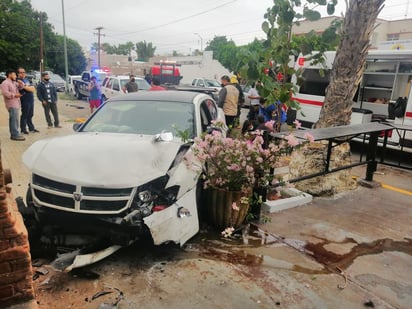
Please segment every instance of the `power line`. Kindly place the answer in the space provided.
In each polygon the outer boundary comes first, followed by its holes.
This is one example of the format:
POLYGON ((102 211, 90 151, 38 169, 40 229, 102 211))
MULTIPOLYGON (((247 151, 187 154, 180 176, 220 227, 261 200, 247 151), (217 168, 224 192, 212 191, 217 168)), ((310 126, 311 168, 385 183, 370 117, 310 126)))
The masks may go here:
POLYGON ((136 31, 128 32, 123 33, 118 35, 126 35, 138 33, 156 29, 163 27, 180 22, 191 18, 205 14, 235 2, 239 0, 233 0, 228 2, 227 2, 220 5, 204 11, 191 15, 163 24, 136 31))

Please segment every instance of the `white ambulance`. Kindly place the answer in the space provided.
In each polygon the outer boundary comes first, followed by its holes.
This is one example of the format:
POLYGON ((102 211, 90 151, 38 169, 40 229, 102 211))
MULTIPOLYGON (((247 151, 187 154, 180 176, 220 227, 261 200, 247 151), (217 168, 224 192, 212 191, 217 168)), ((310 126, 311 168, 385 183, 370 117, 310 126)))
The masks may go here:
MULTIPOLYGON (((382 121, 390 123, 397 127, 390 135, 389 145, 396 146, 403 146, 412 148, 412 97, 411 93, 412 71, 412 50, 370 50, 367 56, 366 66, 358 90, 353 99, 351 125, 373 121, 382 121)), ((298 112, 297 119, 302 122, 303 126, 309 127, 319 119, 319 114, 325 98, 325 90, 329 83, 330 73, 335 56, 335 52, 325 52, 325 64, 315 64, 300 54, 295 64, 295 69, 303 68, 303 82, 298 85, 298 89, 293 98, 300 103, 302 113, 298 112)), ((296 76, 292 76, 292 82, 298 84, 296 76)))

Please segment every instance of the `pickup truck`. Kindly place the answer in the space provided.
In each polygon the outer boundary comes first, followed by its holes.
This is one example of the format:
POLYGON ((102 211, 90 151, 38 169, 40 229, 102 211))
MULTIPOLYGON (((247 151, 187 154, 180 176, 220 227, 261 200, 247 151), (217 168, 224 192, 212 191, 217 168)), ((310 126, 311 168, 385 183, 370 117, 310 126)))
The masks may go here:
POLYGON ((88 86, 90 81, 93 76, 95 76, 100 85, 101 85, 103 81, 108 74, 109 73, 105 72, 99 70, 96 70, 92 71, 84 71, 81 75, 80 79, 73 79, 74 91, 76 98, 80 100, 85 97, 89 97, 89 93, 88 86))

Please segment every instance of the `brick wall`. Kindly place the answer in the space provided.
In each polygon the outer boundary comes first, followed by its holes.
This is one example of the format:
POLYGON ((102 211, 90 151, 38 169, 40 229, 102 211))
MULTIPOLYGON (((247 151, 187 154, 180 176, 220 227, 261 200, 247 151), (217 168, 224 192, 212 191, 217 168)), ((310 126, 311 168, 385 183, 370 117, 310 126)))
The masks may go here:
MULTIPOLYGON (((32 282, 32 268, 27 229, 24 225, 23 220, 17 209, 16 203, 11 192, 11 187, 5 185, 9 182, 1 166, 0 160, 0 307, 9 305, 34 298, 34 292, 32 282)), ((10 181, 11 183, 11 176, 9 176, 10 181)))

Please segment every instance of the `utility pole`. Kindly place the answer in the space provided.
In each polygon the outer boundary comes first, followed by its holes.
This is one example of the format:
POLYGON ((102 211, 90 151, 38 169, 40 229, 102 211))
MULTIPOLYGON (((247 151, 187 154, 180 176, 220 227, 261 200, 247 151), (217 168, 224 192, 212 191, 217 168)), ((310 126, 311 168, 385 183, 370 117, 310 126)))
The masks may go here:
POLYGON ((203 50, 203 39, 200 35, 199 33, 193 33, 198 36, 200 40, 200 51, 202 54, 203 50))
POLYGON ((101 36, 105 36, 105 34, 101 34, 101 30, 104 28, 100 26, 100 27, 95 28, 96 31, 97 29, 97 33, 93 33, 98 36, 98 64, 99 70, 101 66, 100 65, 100 59, 101 45, 100 40, 101 36))
POLYGON ((44 14, 40 13, 40 75, 44 70, 44 61, 43 63, 44 57, 44 46, 43 29, 43 15, 44 14))
POLYGON ((63 25, 64 43, 64 52, 65 70, 65 92, 68 93, 69 85, 68 78, 68 64, 67 45, 66 32, 65 23, 64 4, 64 0, 61 1, 62 5, 62 15, 63 25))

